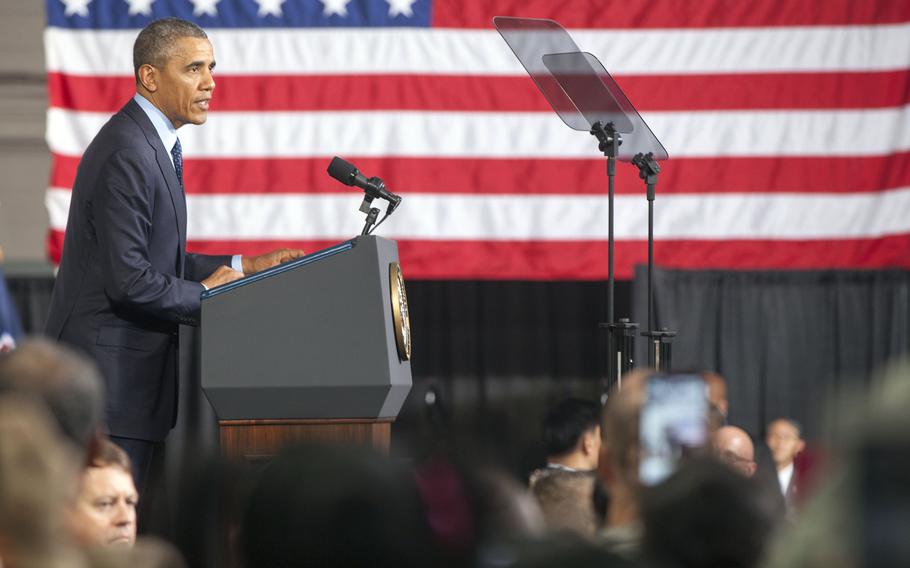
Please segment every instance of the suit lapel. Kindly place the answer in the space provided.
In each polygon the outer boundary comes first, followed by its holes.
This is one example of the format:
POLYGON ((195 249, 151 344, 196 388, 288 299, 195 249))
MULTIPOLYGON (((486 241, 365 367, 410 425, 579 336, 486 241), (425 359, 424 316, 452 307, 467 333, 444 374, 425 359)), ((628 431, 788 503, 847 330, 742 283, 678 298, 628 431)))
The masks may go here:
POLYGON ((178 275, 183 278, 184 270, 184 255, 186 248, 186 233, 187 215, 185 194, 178 180, 170 155, 169 149, 165 149, 163 144, 149 118, 135 100, 131 99, 124 108, 124 112, 137 122, 150 145, 154 150, 159 168, 167 187, 176 216, 179 246, 178 257, 178 275))
POLYGON ((798 488, 797 483, 797 472, 794 464, 794 470, 787 487, 786 496, 787 500, 791 501, 795 500, 798 488))

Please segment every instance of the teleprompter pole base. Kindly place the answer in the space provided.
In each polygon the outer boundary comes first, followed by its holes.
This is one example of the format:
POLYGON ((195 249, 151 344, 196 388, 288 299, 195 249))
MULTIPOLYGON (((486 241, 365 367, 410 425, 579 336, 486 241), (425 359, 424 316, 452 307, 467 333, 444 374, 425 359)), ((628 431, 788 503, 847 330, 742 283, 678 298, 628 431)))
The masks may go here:
POLYGON ((608 355, 607 376, 603 391, 604 396, 622 387, 622 377, 634 367, 634 349, 635 337, 638 324, 632 322, 627 318, 620 318, 617 323, 602 323, 598 326, 606 329, 608 333, 608 355))
POLYGON ((659 331, 652 331, 642 332, 641 335, 648 338, 648 365, 658 371, 663 372, 667 372, 671 370, 672 364, 671 350, 673 337, 678 333, 662 327, 659 331))

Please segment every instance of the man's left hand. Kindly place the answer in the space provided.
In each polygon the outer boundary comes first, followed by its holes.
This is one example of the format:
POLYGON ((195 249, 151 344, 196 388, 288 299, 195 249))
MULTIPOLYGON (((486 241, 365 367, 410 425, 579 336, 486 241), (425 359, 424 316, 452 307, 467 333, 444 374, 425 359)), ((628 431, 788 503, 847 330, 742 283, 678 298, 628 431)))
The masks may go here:
POLYGON ((244 274, 253 274, 269 268, 273 266, 299 258, 305 255, 304 250, 284 248, 276 250, 254 257, 247 257, 245 255, 242 259, 242 266, 244 274))

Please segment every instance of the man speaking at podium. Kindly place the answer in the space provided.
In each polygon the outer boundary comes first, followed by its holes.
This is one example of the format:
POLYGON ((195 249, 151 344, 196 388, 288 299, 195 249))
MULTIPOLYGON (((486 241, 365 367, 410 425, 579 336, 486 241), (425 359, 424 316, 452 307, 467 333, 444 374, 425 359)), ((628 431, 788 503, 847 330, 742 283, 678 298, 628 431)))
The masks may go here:
POLYGON ((285 249, 252 258, 186 254, 186 199, 184 194, 182 148, 176 131, 184 124, 204 124, 215 85, 212 73, 215 64, 213 48, 204 31, 189 21, 170 18, 153 22, 141 31, 132 49, 137 94, 106 123, 83 154, 74 184, 62 257, 54 289, 46 331, 48 335, 82 349, 95 359, 105 377, 107 396, 104 419, 111 438, 128 452, 134 465, 135 482, 142 492, 155 453, 176 421, 177 391, 177 324, 195 324, 198 319, 202 291, 303 255, 302 251, 285 249))

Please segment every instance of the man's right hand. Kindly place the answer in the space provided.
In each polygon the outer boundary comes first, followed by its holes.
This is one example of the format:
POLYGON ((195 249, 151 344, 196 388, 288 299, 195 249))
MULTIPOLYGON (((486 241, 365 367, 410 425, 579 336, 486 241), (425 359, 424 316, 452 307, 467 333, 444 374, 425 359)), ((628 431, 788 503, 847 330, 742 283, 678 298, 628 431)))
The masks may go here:
POLYGON ((244 277, 243 273, 234 270, 227 266, 219 266, 212 274, 201 282, 208 290, 218 286, 237 280, 244 277))

